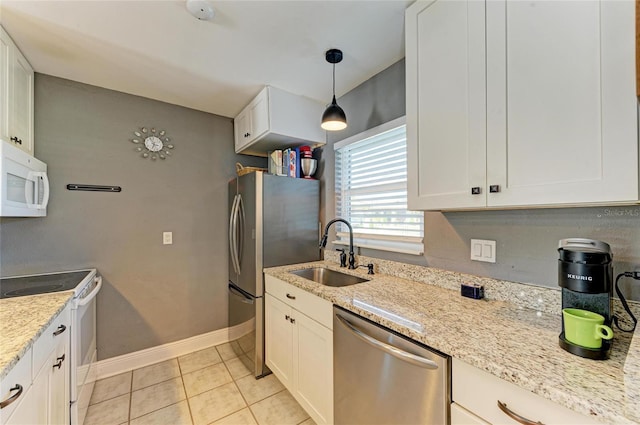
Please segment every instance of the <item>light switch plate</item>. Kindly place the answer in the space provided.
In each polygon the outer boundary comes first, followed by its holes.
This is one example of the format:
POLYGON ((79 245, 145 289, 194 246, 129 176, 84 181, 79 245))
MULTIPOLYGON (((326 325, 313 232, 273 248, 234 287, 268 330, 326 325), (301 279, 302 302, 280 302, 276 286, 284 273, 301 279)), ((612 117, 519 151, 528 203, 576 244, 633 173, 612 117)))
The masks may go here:
POLYGON ((163 232, 163 243, 164 245, 168 245, 172 244, 172 232, 163 232))
POLYGON ((494 263, 496 262, 496 241, 488 240, 471 239, 471 254, 470 256, 471 260, 478 261, 494 263))

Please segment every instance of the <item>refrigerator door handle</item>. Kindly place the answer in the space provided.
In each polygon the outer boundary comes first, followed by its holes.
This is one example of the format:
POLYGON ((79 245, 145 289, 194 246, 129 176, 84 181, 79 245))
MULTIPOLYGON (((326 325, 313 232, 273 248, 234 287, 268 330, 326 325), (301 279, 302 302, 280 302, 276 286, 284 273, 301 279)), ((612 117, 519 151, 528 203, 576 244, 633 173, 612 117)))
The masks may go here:
POLYGON ((237 240, 236 249, 236 258, 238 270, 238 274, 241 274, 242 259, 243 249, 244 234, 245 230, 245 213, 241 194, 237 194, 238 198, 237 215, 239 219, 239 223, 236 224, 238 228, 237 240))
POLYGON ((229 222, 229 242, 231 259, 234 270, 236 274, 239 274, 239 270, 237 258, 237 216, 238 196, 240 195, 235 195, 232 205, 229 222))
POLYGON ((230 284, 229 284, 228 288, 231 295, 233 295, 239 298, 241 302, 248 304, 254 304, 254 300, 243 293, 230 284))

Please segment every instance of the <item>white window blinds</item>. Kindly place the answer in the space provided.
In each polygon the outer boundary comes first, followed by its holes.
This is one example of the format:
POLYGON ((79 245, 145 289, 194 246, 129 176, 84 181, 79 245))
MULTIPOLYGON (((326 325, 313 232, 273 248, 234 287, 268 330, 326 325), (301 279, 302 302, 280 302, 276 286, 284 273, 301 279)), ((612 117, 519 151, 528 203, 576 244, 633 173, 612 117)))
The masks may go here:
MULTIPOLYGON (((357 246, 363 247, 415 254, 423 254, 423 212, 407 211, 407 171, 406 128, 403 117, 335 144, 336 162, 336 216, 347 219, 352 225, 357 246)), ((348 244, 348 228, 342 224, 338 233, 339 239, 338 244, 348 244)))

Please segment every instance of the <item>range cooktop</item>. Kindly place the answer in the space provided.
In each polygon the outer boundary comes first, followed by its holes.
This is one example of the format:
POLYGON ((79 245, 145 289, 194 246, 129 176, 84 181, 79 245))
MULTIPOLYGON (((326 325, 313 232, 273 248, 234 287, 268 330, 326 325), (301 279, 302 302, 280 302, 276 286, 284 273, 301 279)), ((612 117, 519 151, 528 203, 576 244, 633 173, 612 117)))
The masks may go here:
POLYGON ((91 270, 78 271, 26 276, 0 278, 0 299, 40 294, 73 290, 91 273, 91 270))

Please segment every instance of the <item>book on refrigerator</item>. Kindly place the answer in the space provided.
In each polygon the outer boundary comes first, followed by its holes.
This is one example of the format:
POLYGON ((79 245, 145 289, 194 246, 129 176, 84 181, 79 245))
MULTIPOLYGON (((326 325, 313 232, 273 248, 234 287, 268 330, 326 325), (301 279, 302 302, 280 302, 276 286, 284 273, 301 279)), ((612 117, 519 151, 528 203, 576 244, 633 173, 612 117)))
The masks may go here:
POLYGON ((290 153, 290 149, 288 148, 282 151, 282 171, 281 175, 285 176, 289 176, 289 171, 290 153))
POLYGON ((300 166, 299 159, 299 148, 291 148, 289 156, 289 171, 288 176, 295 178, 299 178, 299 170, 300 166))

